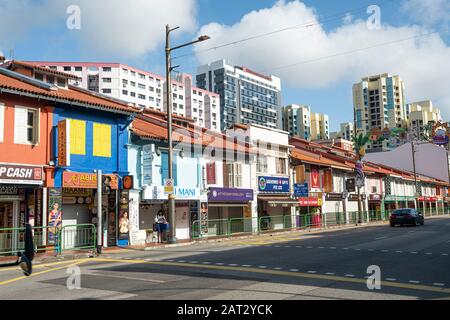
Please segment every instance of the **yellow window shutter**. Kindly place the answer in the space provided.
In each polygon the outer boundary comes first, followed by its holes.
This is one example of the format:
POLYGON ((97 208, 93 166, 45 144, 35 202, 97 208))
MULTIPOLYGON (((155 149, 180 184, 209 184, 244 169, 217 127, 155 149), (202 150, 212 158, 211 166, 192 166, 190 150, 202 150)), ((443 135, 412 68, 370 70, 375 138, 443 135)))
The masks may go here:
POLYGON ((85 121, 79 120, 70 120, 70 144, 71 154, 81 155, 85 155, 86 154, 85 150, 86 134, 86 125, 85 121))
POLYGON ((93 142, 93 155, 100 157, 111 157, 111 127, 110 125, 94 123, 93 142))

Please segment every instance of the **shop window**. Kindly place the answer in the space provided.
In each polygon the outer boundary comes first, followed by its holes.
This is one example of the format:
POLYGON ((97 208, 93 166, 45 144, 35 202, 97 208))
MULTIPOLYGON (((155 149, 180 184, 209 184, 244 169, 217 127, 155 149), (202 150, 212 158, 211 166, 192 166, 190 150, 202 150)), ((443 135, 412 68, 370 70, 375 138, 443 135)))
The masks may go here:
POLYGON ((242 168, 241 164, 234 163, 232 164, 226 164, 226 171, 227 177, 225 177, 228 183, 226 187, 234 188, 238 188, 242 186, 242 168))
POLYGON ((76 155, 85 155, 86 153, 85 149, 86 135, 86 125, 85 121, 79 120, 70 120, 70 153, 76 155))
POLYGON ((257 172, 262 173, 266 173, 268 172, 267 157, 267 156, 262 155, 258 155, 257 160, 257 172))
POLYGON ((94 123, 93 130, 93 155, 99 157, 104 157, 111 158, 111 127, 110 125, 94 123))
POLYGON ((286 159, 284 158, 277 158, 276 161, 276 168, 277 174, 286 174, 286 159))
POLYGON ((211 163, 208 163, 206 166, 207 180, 207 184, 216 184, 216 166, 215 162, 211 163))
POLYGON ((32 109, 20 107, 16 107, 15 110, 14 133, 14 142, 17 144, 37 144, 39 141, 39 111, 36 109, 32 109))

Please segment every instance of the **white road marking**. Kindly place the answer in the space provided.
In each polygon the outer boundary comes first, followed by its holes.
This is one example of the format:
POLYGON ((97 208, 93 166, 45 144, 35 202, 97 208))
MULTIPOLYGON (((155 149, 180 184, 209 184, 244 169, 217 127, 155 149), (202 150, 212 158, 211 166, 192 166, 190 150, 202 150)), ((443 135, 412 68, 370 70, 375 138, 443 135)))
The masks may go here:
POLYGON ((320 249, 324 249, 324 247, 317 247, 320 249))
POLYGON ((387 238, 387 236, 382 236, 384 237, 375 238, 375 240, 379 240, 387 238))
POLYGON ((418 254, 418 252, 414 252, 416 251, 412 252, 409 253, 413 254, 418 254))
POLYGON ((265 269, 268 267, 266 266, 258 266, 258 268, 265 269))
POLYGON ((187 261, 183 260, 179 260, 176 262, 181 263, 185 263, 187 261))
POLYGON ((309 249, 310 249, 314 248, 311 246, 306 247, 309 249))
POLYGON ((381 251, 387 253, 385 252, 389 252, 389 250, 381 250, 381 251))
POLYGON ((197 261, 192 261, 189 263, 196 264, 199 262, 197 261))
POLYGON ((362 250, 359 248, 354 249, 357 251, 358 251, 362 250))
POLYGON ((444 253, 440 255, 444 256, 448 256, 448 254, 446 253, 444 253))
POLYGON ((412 280, 408 281, 409 283, 418 284, 421 282, 419 281, 412 280))
POLYGON ((308 273, 312 273, 313 274, 317 273, 317 271, 308 271, 308 273))
POLYGON ((207 265, 212 263, 209 262, 202 262, 202 264, 206 264, 207 265))
POLYGON ((387 281, 395 281, 398 279, 394 278, 386 278, 387 281))
POLYGON ((238 265, 236 264, 228 264, 229 266, 233 266, 233 267, 238 265))
POLYGON ((296 246, 296 248, 302 248, 302 246, 296 246))
POLYGON ((216 265, 217 265, 221 266, 225 264, 223 263, 216 263, 216 265))
POLYGON ((291 246, 287 245, 289 246, 285 246, 285 248, 291 248, 291 246))
POLYGON ((355 275, 351 274, 346 274, 345 277, 355 277, 355 275))
POLYGON ((349 248, 343 248, 343 250, 349 250, 349 248))
POLYGON ((328 249, 336 249, 336 247, 331 247, 328 249))
POLYGON ((244 267, 251 267, 253 265, 241 265, 244 267))
POLYGON ((327 272, 326 275, 335 275, 335 273, 329 272, 327 272))
POLYGON ((134 280, 147 282, 160 283, 166 283, 166 281, 152 279, 140 278, 130 277, 114 275, 104 274, 90 273, 89 275, 93 276, 102 277, 117 278, 119 279, 134 280))
POLYGON ((280 270, 284 269, 280 267, 276 267, 276 268, 273 269, 275 270, 280 270))
POLYGON ((300 270, 296 269, 290 269, 290 271, 294 272, 298 272, 300 270))
POLYGON ((424 253, 427 255, 432 255, 434 253, 424 253))
POLYGON ((445 286, 445 284, 443 283, 433 283, 434 286, 445 286))

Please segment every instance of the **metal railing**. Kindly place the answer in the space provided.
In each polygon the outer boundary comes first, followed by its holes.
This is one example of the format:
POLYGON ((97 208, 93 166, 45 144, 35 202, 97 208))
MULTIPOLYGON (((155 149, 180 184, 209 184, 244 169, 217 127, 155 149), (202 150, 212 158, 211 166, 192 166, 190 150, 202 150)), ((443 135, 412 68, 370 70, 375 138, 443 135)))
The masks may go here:
MULTIPOLYGON (((35 252, 42 252, 52 250, 56 251, 58 253, 68 250, 73 250, 96 249, 96 225, 88 224, 81 225, 65 226, 60 229, 56 229, 53 227, 32 227, 34 248, 35 252)), ((6 229, 0 229, 0 256, 11 256, 24 252, 25 248, 25 228, 8 228, 6 229)))
MULTIPOLYGON (((241 235, 250 235, 271 232, 277 232, 307 229, 315 229, 339 226, 384 222, 389 221, 390 216, 395 209, 389 210, 364 211, 359 214, 357 210, 345 213, 341 212, 335 212, 319 214, 266 216, 251 218, 242 218, 222 219, 202 221, 194 221, 191 232, 193 239, 204 239, 218 237, 229 237, 241 235), (203 222, 203 226, 202 233, 200 226, 203 222)), ((428 209, 425 216, 450 215, 450 208, 440 208, 434 209, 431 214, 428 209)))

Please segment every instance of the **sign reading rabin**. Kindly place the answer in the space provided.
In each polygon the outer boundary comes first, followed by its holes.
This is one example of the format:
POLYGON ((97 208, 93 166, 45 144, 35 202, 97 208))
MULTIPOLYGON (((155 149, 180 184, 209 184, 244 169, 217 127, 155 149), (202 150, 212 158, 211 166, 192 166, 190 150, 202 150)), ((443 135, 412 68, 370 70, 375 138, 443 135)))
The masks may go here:
POLYGON ((290 183, 289 178, 272 177, 264 176, 260 176, 258 179, 258 187, 260 192, 286 193, 290 193, 290 183))
POLYGON ((0 184, 20 184, 41 185, 43 182, 43 172, 42 167, 24 166, 20 165, 0 164, 0 184))
POLYGON ((253 201, 254 195, 252 189, 244 189, 222 188, 210 188, 210 191, 208 195, 208 201, 213 202, 246 202, 253 201))

